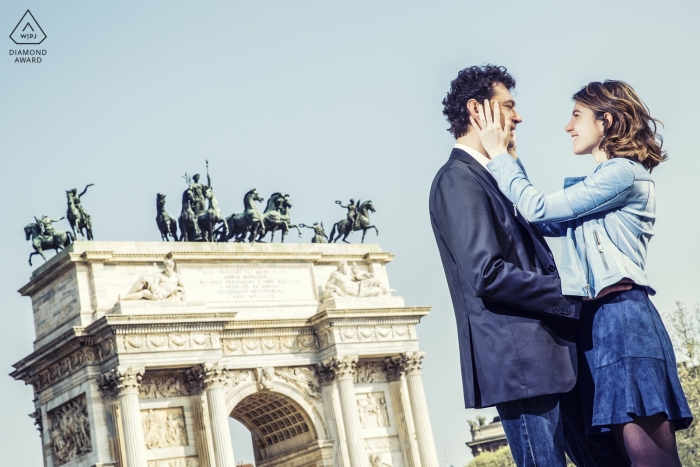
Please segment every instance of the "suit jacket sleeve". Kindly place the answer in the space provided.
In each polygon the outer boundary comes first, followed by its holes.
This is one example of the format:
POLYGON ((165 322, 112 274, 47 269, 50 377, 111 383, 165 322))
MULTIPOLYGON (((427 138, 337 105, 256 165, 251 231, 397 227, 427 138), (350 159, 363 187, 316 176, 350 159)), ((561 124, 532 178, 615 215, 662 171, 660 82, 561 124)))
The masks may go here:
POLYGON ((459 167, 452 167, 442 174, 435 188, 433 219, 457 265, 459 271, 473 288, 477 297, 526 310, 574 318, 578 318, 581 304, 579 300, 562 296, 561 283, 558 275, 545 275, 532 271, 526 271, 505 260, 503 252, 498 242, 488 195, 471 174, 459 167))

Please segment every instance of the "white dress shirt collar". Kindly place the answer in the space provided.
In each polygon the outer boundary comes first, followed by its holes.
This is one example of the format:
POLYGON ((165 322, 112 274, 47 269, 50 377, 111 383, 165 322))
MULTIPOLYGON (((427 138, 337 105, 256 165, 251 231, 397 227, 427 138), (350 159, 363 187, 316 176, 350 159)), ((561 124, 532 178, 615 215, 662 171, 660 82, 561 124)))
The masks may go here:
POLYGON ((482 166, 488 170, 487 164, 492 160, 477 150, 471 147, 458 143, 454 144, 454 148, 460 149, 466 152, 482 165, 482 166))

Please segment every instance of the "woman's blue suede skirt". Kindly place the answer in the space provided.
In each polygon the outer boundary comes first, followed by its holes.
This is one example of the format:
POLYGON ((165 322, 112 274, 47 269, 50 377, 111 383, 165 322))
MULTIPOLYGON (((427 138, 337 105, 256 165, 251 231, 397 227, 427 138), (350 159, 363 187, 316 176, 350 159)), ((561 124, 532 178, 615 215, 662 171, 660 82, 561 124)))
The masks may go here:
POLYGON ((674 423, 676 430, 687 428, 692 421, 692 416, 678 376, 675 355, 671 341, 657 310, 649 299, 645 288, 635 286, 632 290, 611 294, 600 299, 584 302, 579 329, 579 387, 582 392, 583 409, 589 435, 608 430, 610 425, 629 423, 636 417, 643 417, 663 413, 674 423))

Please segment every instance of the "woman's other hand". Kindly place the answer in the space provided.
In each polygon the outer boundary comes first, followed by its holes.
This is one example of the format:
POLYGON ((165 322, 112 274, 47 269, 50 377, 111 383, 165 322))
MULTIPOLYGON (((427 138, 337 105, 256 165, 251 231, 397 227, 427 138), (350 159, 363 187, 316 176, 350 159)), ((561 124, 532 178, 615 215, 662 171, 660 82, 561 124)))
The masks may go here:
MULTIPOLYGON (((481 142, 489 157, 492 158, 500 154, 508 152, 508 145, 510 138, 511 120, 509 115, 505 115, 503 126, 501 126, 501 115, 499 101, 494 102, 492 112, 489 100, 485 100, 483 106, 478 105, 478 121, 471 115, 470 120, 474 127, 481 142)), ((513 154, 516 149, 513 148, 513 154)))
POLYGON ((611 293, 627 291, 632 289, 634 282, 628 281, 624 279, 617 283, 604 288, 598 293, 596 297, 592 298, 584 297, 583 300, 585 301, 596 300, 601 298, 611 293))

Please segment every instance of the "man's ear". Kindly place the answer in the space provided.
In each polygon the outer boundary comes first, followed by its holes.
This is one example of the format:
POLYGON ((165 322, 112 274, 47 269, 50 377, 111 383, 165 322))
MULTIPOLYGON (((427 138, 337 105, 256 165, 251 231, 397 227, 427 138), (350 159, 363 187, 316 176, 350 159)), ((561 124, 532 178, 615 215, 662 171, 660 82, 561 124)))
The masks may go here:
POLYGON ((479 104, 476 99, 471 99, 467 102, 466 106, 470 116, 474 117, 474 119, 478 121, 478 106, 479 104))

